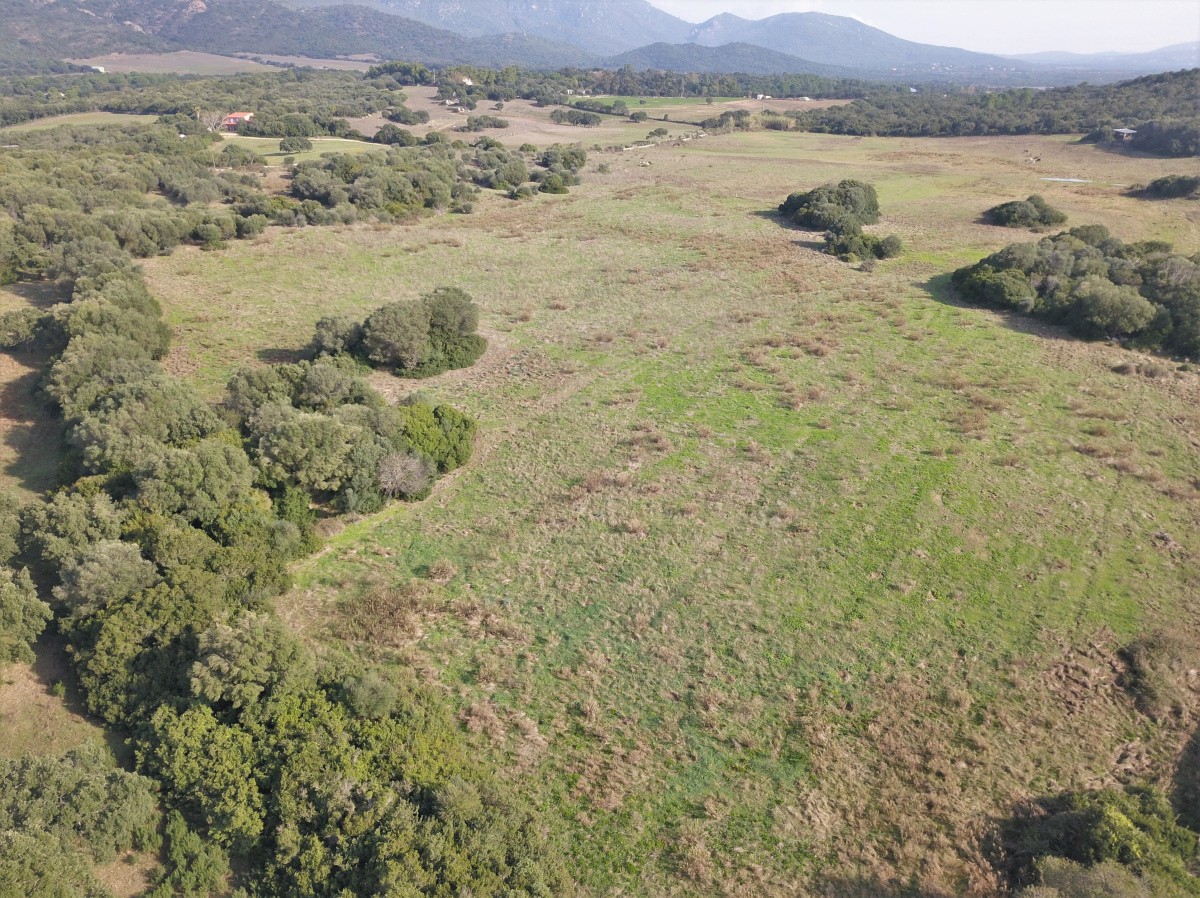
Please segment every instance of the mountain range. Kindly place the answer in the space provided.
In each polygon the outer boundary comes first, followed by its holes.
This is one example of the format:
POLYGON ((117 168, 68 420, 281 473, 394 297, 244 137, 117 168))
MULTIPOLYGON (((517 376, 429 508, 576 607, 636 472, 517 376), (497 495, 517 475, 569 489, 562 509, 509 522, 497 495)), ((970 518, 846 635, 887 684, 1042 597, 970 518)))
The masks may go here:
POLYGON ((110 0, 0 0, 0 60, 91 56, 101 53, 188 49, 222 53, 256 53, 322 57, 370 55, 435 64, 519 65, 544 68, 583 66, 758 74, 799 73, 911 82, 944 81, 988 85, 1053 85, 1087 80, 1100 81, 1200 65, 1200 43, 1182 44, 1149 54, 1038 54, 1004 57, 904 40, 850 18, 819 13, 787 13, 756 21, 725 13, 698 25, 675 17, 642 0, 358 0, 110 0))

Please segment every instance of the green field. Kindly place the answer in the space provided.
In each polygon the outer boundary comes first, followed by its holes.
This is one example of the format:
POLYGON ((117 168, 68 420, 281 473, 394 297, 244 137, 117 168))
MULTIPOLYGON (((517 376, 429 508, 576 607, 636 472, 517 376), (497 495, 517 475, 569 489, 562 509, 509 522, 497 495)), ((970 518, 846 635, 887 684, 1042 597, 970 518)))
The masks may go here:
POLYGON ((424 501, 350 524, 296 571, 296 587, 278 606, 286 621, 316 643, 346 643, 365 656, 413 666, 460 700, 464 724, 559 829, 587 895, 904 894, 902 884, 920 881, 926 895, 988 894, 997 881, 985 848, 996 823, 1021 799, 1114 781, 1131 745, 1146 776, 1168 783, 1180 730, 1142 718, 1116 684, 1115 650, 1143 630, 1196 631, 1200 376, 1183 370, 1155 379, 1111 371, 1129 352, 953 302, 944 275, 1023 235, 977 223, 984 208, 1038 191, 1076 223, 1105 222, 1122 239, 1170 238, 1184 252, 1200 251, 1200 215, 1187 201, 1147 204, 1110 185, 1144 182, 1178 167, 1049 138, 890 140, 770 133, 722 136, 681 147, 596 156, 572 195, 515 203, 489 196, 472 217, 432 217, 408 226, 294 230, 211 254, 187 249, 145 265, 178 339, 168 367, 194 377, 213 398, 236 367, 297 357, 321 315, 365 311, 446 283, 466 288, 479 300, 491 349, 474 368, 416 384, 376 374, 374 384, 395 399, 417 388, 479 417, 477 457, 424 501), (784 228, 768 212, 790 192, 850 176, 878 184, 886 233, 900 233, 909 252, 866 273, 814 251, 818 235, 784 228), (386 626, 357 612, 366 591, 419 581, 412 612, 386 626), (1088 186, 1042 182, 1043 177, 1089 177, 1088 186))
POLYGON ((153 123, 157 116, 98 112, 88 112, 43 118, 12 126, 0 131, 0 135, 47 129, 62 126, 124 125, 153 123))
POLYGON ((325 138, 311 138, 313 150, 290 154, 279 151, 280 138, 250 137, 235 135, 225 135, 223 142, 212 145, 214 154, 219 152, 226 143, 242 146, 263 156, 273 163, 281 163, 283 159, 289 156, 293 157, 297 162, 320 158, 321 154, 334 152, 343 153, 356 153, 374 150, 382 152, 385 148, 378 144, 372 144, 363 141, 329 137, 325 138))
POLYGON ((251 60, 195 51, 177 51, 168 53, 123 54, 117 53, 83 59, 67 60, 77 65, 102 67, 109 73, 145 72, 158 74, 167 73, 201 75, 224 75, 272 71, 271 67, 251 60))
POLYGON ((745 98, 725 97, 715 97, 712 104, 707 104, 706 100, 689 97, 650 97, 611 95, 603 95, 595 98, 579 97, 574 98, 574 102, 591 99, 608 104, 618 101, 624 101, 631 112, 641 109, 666 109, 682 106, 713 105, 724 104, 734 102, 745 98))

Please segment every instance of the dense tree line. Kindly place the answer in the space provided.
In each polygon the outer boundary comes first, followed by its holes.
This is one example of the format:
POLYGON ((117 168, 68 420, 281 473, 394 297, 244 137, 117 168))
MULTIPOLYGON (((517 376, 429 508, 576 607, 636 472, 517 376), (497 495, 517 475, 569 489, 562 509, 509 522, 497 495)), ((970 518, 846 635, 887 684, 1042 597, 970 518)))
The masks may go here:
POLYGON ((1001 134, 1090 134, 1093 140, 1114 140, 1113 128, 1127 127, 1139 130, 1129 147, 1163 155, 1184 156, 1200 153, 1200 122, 1195 99, 1200 93, 1200 68, 1174 73, 1149 76, 1115 84, 1099 86, 1085 85, 1041 91, 1028 88, 981 94, 964 92, 926 91, 918 93, 878 92, 843 106, 789 114, 801 131, 872 136, 947 136, 1001 134))
POLYGON ((903 249, 901 239, 894 235, 882 238, 863 232, 863 226, 878 222, 880 215, 877 193, 872 185, 848 178, 835 185, 826 185, 810 191, 791 194, 779 207, 778 211, 783 218, 799 226, 825 232, 826 252, 848 261, 891 258, 898 255, 903 249))
MULTIPOLYGON (((40 344, 51 356, 41 387, 65 422, 61 487, 0 525, 0 563, 17 557, 46 582, 89 712, 130 734, 140 772, 154 780, 167 813, 167 871, 156 895, 207 894, 236 867, 236 882, 249 896, 440 895, 458 894, 559 895, 572 891, 559 854, 546 847, 542 824, 471 753, 447 705, 404 670, 372 670, 347 657, 315 657, 272 616, 270 599, 289 586, 288 564, 316 548, 316 514, 377 509, 387 500, 425 496, 438 476, 468 460, 475 423, 450 406, 415 402, 391 408, 365 383, 360 365, 348 357, 238 372, 217 409, 160 366, 171 337, 132 257, 167 252, 183 240, 215 245, 273 220, 325 220, 339 209, 386 217, 453 201, 466 165, 448 144, 390 151, 367 159, 335 156, 295 174, 305 198, 268 196, 240 171, 213 168, 208 134, 186 135, 169 121, 156 126, 46 132, 0 158, 0 261, 7 279, 54 279, 67 302, 2 316, 5 345, 40 344)), ((0 869, 17 883, 57 869, 66 894, 101 895, 86 876, 87 849, 27 837, 21 827, 0 839, 0 869)), ((22 659, 50 615, 27 574, 13 570, 0 575, 0 653, 22 659)), ((445 290, 421 306, 429 318, 427 361, 472 347, 473 304, 445 290)), ((383 320, 363 329, 368 354, 389 351, 383 320)), ((562 148, 544 161, 546 172, 580 155, 562 148)), ((119 844, 148 845, 131 835, 119 844)))
POLYGON ((144 73, 114 74, 89 73, 0 78, 0 127, 49 116, 88 111, 193 117, 197 109, 226 113, 243 110, 255 112, 255 120, 242 126, 246 133, 277 137, 348 133, 349 127, 344 120, 380 113, 397 114, 404 109, 405 94, 378 80, 369 80, 356 73, 289 69, 278 72, 210 77, 148 74, 144 73))
POLYGON ((1023 228, 1034 228, 1047 227, 1064 223, 1067 219, 1066 214, 1052 207, 1039 195, 1032 195, 1025 200, 1019 200, 1003 203, 989 209, 984 214, 984 219, 990 223, 1004 227, 1023 228))
POLYGON ((430 67, 408 62, 390 62, 370 69, 367 76, 397 90, 408 85, 438 86, 444 98, 457 95, 495 102, 523 98, 549 105, 564 104, 584 93, 652 97, 738 97, 765 94, 777 97, 800 97, 850 99, 888 93, 907 92, 908 88, 855 79, 837 79, 805 74, 758 76, 742 74, 680 73, 653 70, 637 71, 628 66, 617 70, 567 68, 552 72, 528 70, 513 66, 495 69, 467 66, 430 67), (472 82, 471 87, 463 84, 464 77, 472 82))
POLYGON ((1070 328, 1083 338, 1127 338, 1136 346, 1200 358, 1200 258, 1172 254, 1170 245, 1157 241, 1126 244, 1112 237, 1102 225, 1087 225, 1029 244, 1014 244, 954 274, 954 284, 962 295, 973 302, 1023 312, 1070 328))

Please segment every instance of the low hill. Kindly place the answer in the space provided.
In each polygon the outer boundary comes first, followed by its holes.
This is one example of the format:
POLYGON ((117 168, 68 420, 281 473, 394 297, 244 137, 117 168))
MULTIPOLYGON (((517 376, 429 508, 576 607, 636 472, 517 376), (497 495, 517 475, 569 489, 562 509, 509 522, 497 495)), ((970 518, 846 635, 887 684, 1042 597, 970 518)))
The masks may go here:
POLYGON ((1151 51, 1135 53, 1112 53, 1083 54, 1064 52, 1046 52, 1016 55, 1007 57, 1022 62, 1086 70, 1100 69, 1144 74, 1200 67, 1200 41, 1177 44, 1151 51))
POLYGON ((718 47, 706 47, 695 43, 683 44, 657 43, 606 59, 604 66, 617 69, 627 65, 637 70, 660 70, 682 72, 725 73, 741 73, 757 75, 792 73, 809 73, 832 77, 852 77, 857 73, 850 69, 817 63, 793 56, 742 43, 732 43, 718 47))

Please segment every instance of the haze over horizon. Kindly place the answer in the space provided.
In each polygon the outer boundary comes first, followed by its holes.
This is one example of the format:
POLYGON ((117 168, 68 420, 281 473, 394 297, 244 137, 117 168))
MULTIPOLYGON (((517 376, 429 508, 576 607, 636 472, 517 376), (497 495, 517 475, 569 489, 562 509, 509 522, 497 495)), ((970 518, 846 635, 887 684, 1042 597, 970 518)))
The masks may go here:
POLYGON ((958 0, 648 0, 653 6, 697 24, 723 12, 753 20, 789 12, 817 12, 851 17, 905 39, 990 53, 1019 54, 1052 51, 1084 53, 1147 51, 1200 39, 1200 3, 1193 0, 958 0))

